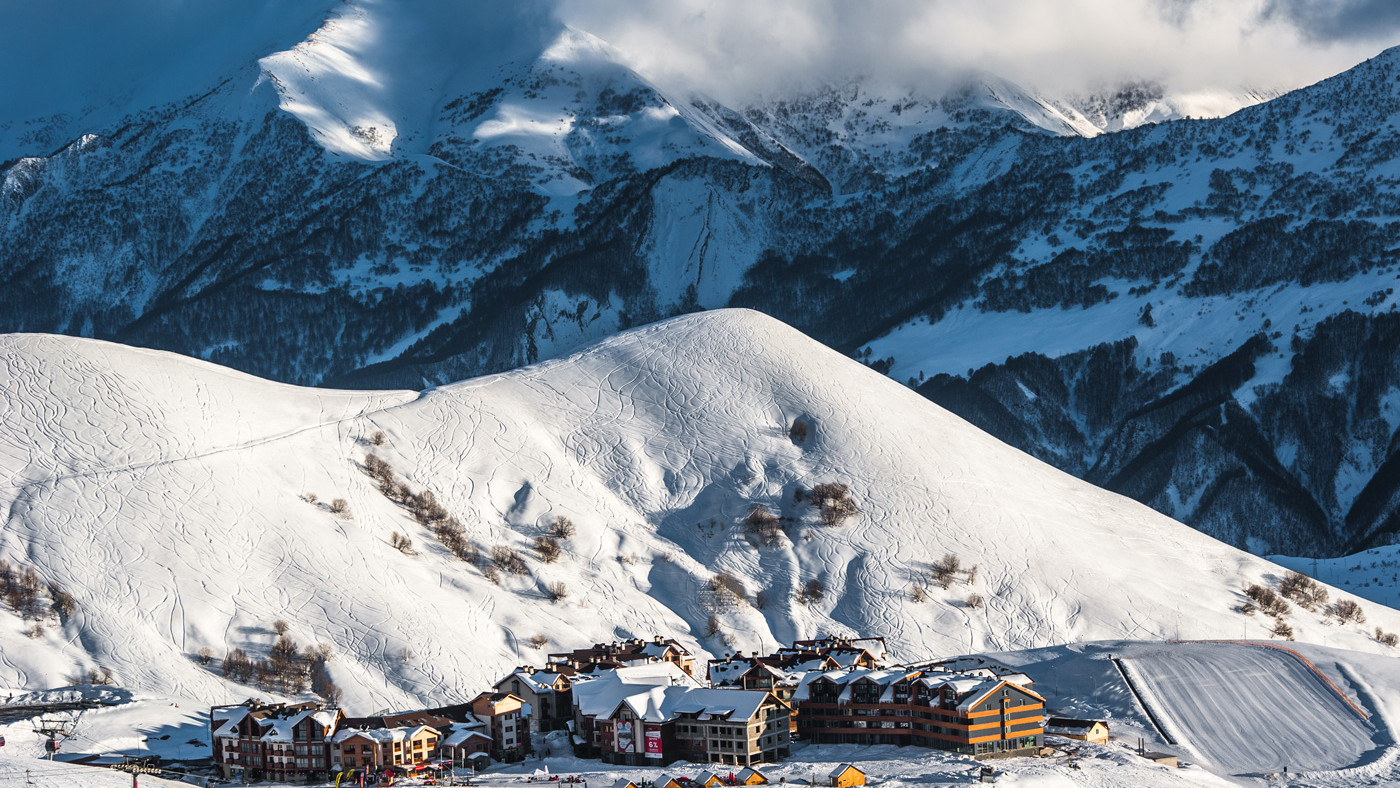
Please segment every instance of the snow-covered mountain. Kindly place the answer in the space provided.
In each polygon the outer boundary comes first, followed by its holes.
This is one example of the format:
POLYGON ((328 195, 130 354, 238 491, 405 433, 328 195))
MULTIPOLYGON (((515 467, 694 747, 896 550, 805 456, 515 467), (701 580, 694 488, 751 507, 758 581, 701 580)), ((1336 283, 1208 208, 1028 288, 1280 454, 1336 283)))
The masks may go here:
MULTIPOLYGON (((724 310, 686 316, 620 334, 566 358, 429 390, 357 392, 292 387, 163 352, 58 336, 12 335, 0 339, 0 382, 8 396, 0 417, 0 555, 74 595, 73 609, 38 632, 7 609, 0 611, 0 686, 60 686, 79 671, 105 666, 126 687, 178 697, 239 700, 247 694, 196 659, 201 649, 267 654, 279 618, 297 643, 330 645, 329 671, 354 710, 469 697, 511 666, 542 660, 529 641, 539 634, 553 650, 629 635, 674 634, 699 654, 759 648, 824 631, 886 636, 895 659, 1032 647, 1089 639, 1268 637, 1270 619, 1238 613, 1245 583, 1274 583, 1282 569, 1050 467, 994 439, 917 394, 756 311, 724 310), (416 496, 430 490, 481 555, 475 565, 449 552, 366 472, 371 452, 416 496), (799 489, 844 483, 859 513, 828 525, 799 489), (578 526, 556 561, 546 563, 532 546, 561 515, 578 526), (950 552, 978 570, 943 589, 928 581, 930 565, 950 552), (743 525, 755 504, 782 518, 770 538, 743 525), (722 571, 739 580, 744 598, 721 598, 705 588, 722 571), (522 574, 490 569, 498 547, 523 557, 522 574), (395 549, 395 533, 410 537, 412 549, 395 549)), ((1289 615, 1298 639, 1367 651, 1386 651, 1369 636, 1371 627, 1400 628, 1400 613, 1367 602, 1367 626, 1335 624, 1297 608, 1289 615)))
POLYGON ((114 16, 111 39, 148 53, 119 67, 106 37, 63 61, 40 36, 14 44, 43 67, 7 70, 0 101, 0 213, 0 330, 62 333, 172 350, 295 384, 419 388, 532 363, 626 328, 699 308, 759 308, 880 369, 1024 450, 1244 548, 1295 555, 1336 554, 1384 543, 1400 533, 1394 300, 1400 52, 1391 50, 1331 80, 1249 107, 1273 94, 1237 90, 1178 96, 1144 83, 1084 96, 1048 96, 982 73, 950 89, 891 88, 862 81, 737 107, 659 87, 589 32, 541 22, 548 14, 472 10, 456 3, 350 0, 327 12, 318 4, 200 4, 160 26, 114 16))

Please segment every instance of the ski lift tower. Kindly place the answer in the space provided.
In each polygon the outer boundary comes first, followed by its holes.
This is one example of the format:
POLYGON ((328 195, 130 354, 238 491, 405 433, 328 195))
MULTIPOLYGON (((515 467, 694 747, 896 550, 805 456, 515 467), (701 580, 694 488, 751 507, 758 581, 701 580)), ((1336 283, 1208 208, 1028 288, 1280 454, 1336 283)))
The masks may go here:
POLYGON ((35 733, 46 739, 45 748, 50 760, 59 749, 61 740, 72 736, 74 723, 72 719, 41 717, 35 724, 33 729, 35 733))

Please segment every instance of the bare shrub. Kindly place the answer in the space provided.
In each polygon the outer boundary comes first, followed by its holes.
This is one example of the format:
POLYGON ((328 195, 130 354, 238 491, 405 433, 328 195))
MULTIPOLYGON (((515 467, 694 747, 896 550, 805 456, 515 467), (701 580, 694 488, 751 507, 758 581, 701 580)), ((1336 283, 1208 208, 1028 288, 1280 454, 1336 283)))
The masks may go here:
POLYGON ((796 595, 796 600, 801 604, 808 605, 820 601, 825 596, 825 585, 818 579, 813 579, 806 582, 799 590, 796 595))
POLYGON ((282 619, 279 619, 273 622, 272 629, 279 636, 285 636, 288 632, 290 628, 288 622, 282 619))
POLYGON ((1319 606, 1326 604, 1328 596, 1326 589, 1317 581, 1298 571, 1288 571, 1280 581, 1279 586, 1279 592, 1286 598, 1294 602, 1306 610, 1313 611, 1319 606))
POLYGON ((1271 636, 1288 640, 1294 640, 1294 630, 1287 622, 1281 619, 1276 619, 1271 631, 1271 636))
POLYGON ((528 570, 525 561, 514 549, 506 545, 497 545, 492 547, 491 558, 494 565, 500 570, 509 574, 520 575, 526 574, 528 570))
POLYGON ((396 497, 397 487, 392 467, 383 459, 372 453, 367 453, 364 464, 367 474, 375 480, 378 489, 384 496, 392 498, 396 497))
POLYGON ((1379 627, 1375 627, 1375 639, 1380 643, 1389 647, 1395 647, 1400 641, 1400 636, 1394 633, 1386 633, 1379 627))
POLYGON ((975 609, 982 609, 985 605, 985 599, 979 594, 974 593, 967 598, 965 603, 968 608, 975 609))
POLYGON ((708 609, 719 612, 728 611, 746 599, 746 593, 742 582, 728 572, 721 572, 714 575, 707 583, 703 591, 703 602, 708 609))
POLYGON ((450 516, 436 524, 435 533, 440 543, 459 559, 475 565, 479 559, 479 553, 475 545, 465 538, 463 525, 455 518, 450 516))
POLYGON ((371 444, 377 447, 382 447, 386 441, 386 435, 382 430, 378 430, 371 435, 369 440, 371 444))
POLYGON ((1253 615, 1259 608, 1252 602, 1246 602, 1236 608, 1236 611, 1246 615, 1253 615))
POLYGON ((568 586, 562 581, 556 581, 547 585, 547 594, 552 601, 557 603, 567 598, 569 594, 568 586))
POLYGON ((499 585, 501 578, 501 574, 496 565, 492 564, 485 567, 483 571, 483 575, 487 580, 496 585, 499 585))
POLYGON ((927 599, 927 591, 920 585, 916 584, 910 587, 910 599, 915 603, 924 603, 927 599))
POLYGON ((955 554, 949 552, 932 564, 930 574, 932 581, 946 590, 955 582, 961 568, 960 558, 955 554))
POLYGON ((850 495, 848 486, 838 482, 817 484, 805 497, 809 504, 818 509, 823 524, 829 527, 838 525, 859 512, 850 495))
POLYGON ((975 583, 979 573, 979 565, 974 564, 963 570, 964 580, 965 583, 970 585, 975 583))
POLYGON ((307 493, 302 497, 306 502, 315 505, 319 500, 317 494, 313 493, 307 493))
POLYGON ((196 654, 196 658, 199 664, 203 666, 207 666, 211 664, 214 658, 214 654, 211 648, 205 647, 201 647, 196 654))
POLYGON ((43 637, 46 631, 41 621, 35 621, 30 627, 24 630, 24 634, 31 639, 38 639, 43 637))
POLYGON ((574 522, 567 517, 561 515, 556 517, 547 527, 548 533, 555 538, 563 540, 573 537, 577 533, 577 528, 574 522))
POLYGON ((83 676, 83 683, 104 686, 114 684, 115 680, 111 669, 104 666, 89 668, 83 676))
POLYGON ((351 519, 351 515, 348 503, 345 498, 336 498, 331 503, 329 509, 331 513, 341 516, 347 519, 351 519))
POLYGON ((63 619, 71 617, 78 607, 75 598, 54 581, 48 585, 52 611, 63 619))
POLYGON ((810 430, 810 425, 804 420, 800 418, 794 420, 789 430, 789 438, 796 443, 804 443, 809 436, 810 430))
POLYGON ((394 531, 391 535, 390 544, 398 551, 407 556, 414 556, 418 554, 413 547, 412 539, 407 535, 394 531))
POLYGON ((721 622, 717 614, 711 614, 708 618, 706 628, 706 636, 713 636, 719 633, 722 629, 721 622))
POLYGON ((550 564, 555 562, 560 556, 562 552, 562 548, 559 540, 551 536, 540 536, 535 539, 534 547, 539 559, 543 563, 550 564))
POLYGON ((528 642, 531 647, 537 650, 544 648, 549 642, 549 638, 542 634, 535 634, 529 638, 528 642))
POLYGON ((1287 615, 1289 608, 1288 602, 1282 597, 1271 589, 1258 584, 1251 584, 1245 590, 1245 594, 1257 604, 1260 610, 1269 616, 1279 618, 1287 615))
POLYGON ((1360 605, 1352 599, 1341 599, 1329 607, 1328 614, 1342 623, 1350 623, 1363 624, 1366 620, 1364 612, 1360 605))
POLYGON ((743 522, 744 533, 755 537, 765 546, 777 545, 782 541, 783 533, 779 517, 760 504, 753 504, 743 522))

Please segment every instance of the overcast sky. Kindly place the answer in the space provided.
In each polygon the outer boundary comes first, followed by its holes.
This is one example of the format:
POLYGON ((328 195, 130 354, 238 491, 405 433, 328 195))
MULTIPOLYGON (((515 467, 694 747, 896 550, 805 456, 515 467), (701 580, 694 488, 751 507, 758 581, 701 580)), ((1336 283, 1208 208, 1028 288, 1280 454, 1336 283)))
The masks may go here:
POLYGON ((690 83, 722 99, 740 100, 815 81, 838 82, 856 75, 885 78, 906 85, 937 83, 970 69, 984 70, 1045 90, 1076 91, 1133 79, 1156 80, 1179 92, 1214 87, 1298 87, 1335 74, 1400 41, 1400 0, 861 0, 559 0, 558 18, 618 45, 643 74, 671 83, 690 83))

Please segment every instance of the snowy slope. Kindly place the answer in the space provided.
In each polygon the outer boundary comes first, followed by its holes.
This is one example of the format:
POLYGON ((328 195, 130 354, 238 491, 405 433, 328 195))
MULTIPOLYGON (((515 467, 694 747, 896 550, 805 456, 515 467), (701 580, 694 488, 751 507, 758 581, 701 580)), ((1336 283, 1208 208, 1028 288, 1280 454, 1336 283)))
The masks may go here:
MULTIPOLYGON (((543 633, 555 649, 626 635, 675 634, 699 652, 760 648, 822 631, 885 635, 896 658, 913 659, 974 650, 1022 648, 1090 638, 1267 636, 1265 622, 1233 613, 1243 582, 1267 581, 1282 571, 1116 495, 1100 491, 1005 446, 903 387, 755 312, 725 310, 686 316, 621 334, 565 359, 423 392, 332 392, 274 384, 176 356, 92 341, 33 335, 4 337, 0 431, 4 555, 63 585, 78 598, 78 613, 37 640, 23 639, 18 618, 0 614, 0 686, 56 687, 80 667, 108 665, 126 687, 211 700, 240 700, 246 695, 191 659, 201 647, 266 653, 274 619, 286 619, 297 641, 332 645, 331 671, 352 710, 468 697, 519 661, 539 661, 524 640, 543 633), (490 583, 481 569, 456 560, 374 487, 360 465, 368 450, 378 452, 414 490, 431 489, 485 554, 505 544, 527 556, 528 574, 490 583), (848 483, 861 514, 844 525, 824 528, 809 507, 792 503, 797 485, 848 483), (915 603, 909 589, 948 551, 981 568, 977 578, 915 603), (720 570, 742 578, 750 603, 715 611, 724 634, 707 638, 703 583, 720 570), (792 518, 779 545, 761 548, 744 536, 739 522, 756 502, 792 518), (580 527, 557 564, 540 564, 528 546, 558 514, 580 527), (808 607, 794 601, 794 590, 814 578, 825 584, 825 597, 808 607), (388 544, 394 531, 412 535, 418 555, 401 554, 388 544), (812 426, 806 442, 794 443, 787 428, 799 416, 812 426), (347 498, 351 517, 332 515, 325 501, 347 498), (568 598, 552 603, 544 590, 564 582, 568 598), (366 441, 381 429, 387 444, 374 450, 366 441), (974 592, 987 600, 980 610, 964 604, 974 592)), ((1365 650, 1378 649, 1361 629, 1325 626, 1312 614, 1294 611, 1298 637, 1365 650)), ((1400 630, 1400 614, 1370 604, 1368 623, 1400 630)))

